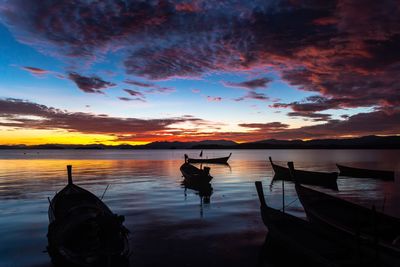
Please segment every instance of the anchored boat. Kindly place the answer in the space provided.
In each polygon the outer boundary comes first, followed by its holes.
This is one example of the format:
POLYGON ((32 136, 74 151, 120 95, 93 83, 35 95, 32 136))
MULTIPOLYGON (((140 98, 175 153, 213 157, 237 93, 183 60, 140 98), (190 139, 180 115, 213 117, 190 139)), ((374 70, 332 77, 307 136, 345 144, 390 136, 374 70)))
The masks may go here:
POLYGON ((124 266, 127 261, 127 257, 129 253, 128 235, 129 231, 123 226, 124 217, 115 214, 96 196, 90 192, 74 184, 72 180, 72 167, 67 165, 68 173, 68 184, 49 201, 49 207, 48 214, 49 218, 48 235, 48 251, 54 262, 60 265, 73 266, 124 266))

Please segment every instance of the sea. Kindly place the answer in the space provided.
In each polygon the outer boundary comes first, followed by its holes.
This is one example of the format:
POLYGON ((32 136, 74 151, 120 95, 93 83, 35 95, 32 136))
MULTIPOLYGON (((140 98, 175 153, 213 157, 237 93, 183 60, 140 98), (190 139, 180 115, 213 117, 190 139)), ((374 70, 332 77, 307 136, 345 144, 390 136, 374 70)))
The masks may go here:
POLYGON ((206 197, 203 192, 184 187, 180 167, 184 160, 184 153, 194 158, 199 156, 200 150, 25 150, 0 150, 0 267, 53 266, 47 251, 47 241, 49 198, 51 198, 67 184, 66 165, 73 165, 73 182, 99 196, 114 213, 125 217, 124 225, 130 230, 129 240, 131 252, 129 259, 130 266, 280 266, 277 262, 265 258, 263 249, 268 231, 262 222, 254 182, 262 180, 267 204, 280 210, 285 202, 285 211, 295 216, 307 219, 291 182, 272 181, 273 171, 268 161, 269 155, 278 164, 285 165, 289 161, 293 161, 296 168, 317 171, 338 171, 335 163, 366 168, 396 170, 396 181, 339 177, 338 182, 339 192, 317 187, 313 188, 368 207, 372 207, 391 215, 400 217, 400 163, 399 150, 204 150, 203 157, 221 157, 233 153, 228 165, 208 165, 213 178, 210 184, 212 189, 206 197))

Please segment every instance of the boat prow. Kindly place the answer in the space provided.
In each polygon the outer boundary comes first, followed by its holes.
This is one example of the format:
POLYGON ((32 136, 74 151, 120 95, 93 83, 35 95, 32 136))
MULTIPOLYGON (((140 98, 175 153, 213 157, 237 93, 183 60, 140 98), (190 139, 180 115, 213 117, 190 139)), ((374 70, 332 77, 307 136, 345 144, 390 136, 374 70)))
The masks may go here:
POLYGON ((291 172, 289 168, 278 165, 273 162, 271 157, 268 158, 275 173, 273 180, 285 180, 292 181, 296 180, 298 182, 303 184, 314 185, 325 187, 334 190, 338 190, 337 182, 338 174, 337 172, 322 172, 310 171, 295 169, 292 161, 287 164, 293 164, 293 171, 291 172))

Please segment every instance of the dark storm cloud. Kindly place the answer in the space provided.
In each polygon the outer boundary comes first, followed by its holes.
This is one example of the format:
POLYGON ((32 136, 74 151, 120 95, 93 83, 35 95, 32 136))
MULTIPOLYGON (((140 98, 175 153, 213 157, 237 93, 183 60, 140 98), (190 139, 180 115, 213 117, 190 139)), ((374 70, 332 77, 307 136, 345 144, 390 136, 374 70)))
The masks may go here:
MULTIPOLYGON (((154 80, 163 80, 175 77, 198 77, 205 74, 224 71, 235 72, 258 70, 275 70, 290 84, 304 90, 314 92, 324 98, 320 101, 311 100, 305 103, 280 103, 306 115, 330 109, 378 106, 380 111, 400 106, 400 87, 400 6, 397 0, 376 1, 372 0, 360 1, 356 0, 300 1, 279 0, 267 1, 241 1, 231 0, 215 1, 199 0, 194 2, 182 1, 85 1, 15 0, 2 2, 0 10, 3 21, 21 41, 35 46, 43 51, 53 51, 43 44, 51 44, 61 56, 75 57, 79 60, 94 60, 115 51, 122 51, 124 65, 126 73, 154 80)), ((89 87, 89 91, 100 91, 89 87)))
POLYGON ((102 80, 102 79, 96 76, 89 77, 83 76, 77 73, 73 72, 69 73, 68 78, 73 81, 77 85, 79 89, 87 93, 98 93, 102 94, 103 93, 101 90, 111 87, 115 86, 116 84, 102 80))
POLYGON ((236 82, 223 82, 224 85, 230 87, 236 87, 246 89, 252 90, 250 89, 265 88, 272 80, 268 78, 257 78, 259 79, 255 79, 247 81, 235 83, 236 82))

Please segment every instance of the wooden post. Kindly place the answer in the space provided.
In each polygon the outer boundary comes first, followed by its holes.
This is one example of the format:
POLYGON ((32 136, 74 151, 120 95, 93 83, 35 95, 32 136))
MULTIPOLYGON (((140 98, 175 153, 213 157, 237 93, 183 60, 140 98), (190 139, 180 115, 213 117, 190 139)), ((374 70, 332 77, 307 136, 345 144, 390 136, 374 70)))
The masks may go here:
POLYGON ((72 175, 72 165, 67 165, 68 179, 68 184, 71 185, 73 184, 72 175))
POLYGON ((284 183, 284 179, 282 179, 282 212, 285 213, 285 192, 284 183))

